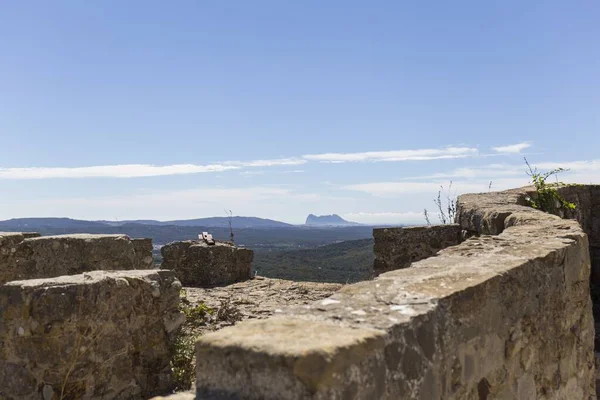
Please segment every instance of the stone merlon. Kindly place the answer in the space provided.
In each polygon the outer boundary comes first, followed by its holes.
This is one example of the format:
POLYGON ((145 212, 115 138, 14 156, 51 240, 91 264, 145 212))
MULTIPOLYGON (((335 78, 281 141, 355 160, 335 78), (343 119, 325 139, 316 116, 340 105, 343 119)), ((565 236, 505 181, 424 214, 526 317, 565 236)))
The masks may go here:
POLYGON ((439 225, 412 227, 386 228, 373 229, 374 243, 374 271, 376 275, 385 272, 409 267, 414 262, 433 256, 442 249, 459 244, 462 240, 462 228, 457 224, 450 224, 446 225, 439 225))
POLYGON ((160 268, 173 270, 184 286, 207 286, 222 285, 250 279, 251 275, 251 265, 254 254, 252 250, 236 247, 228 242, 217 242, 213 245, 209 245, 202 241, 193 241, 172 242, 162 247, 163 262, 160 268))
POLYGON ((0 284, 13 280, 45 278, 76 274, 93 270, 124 270, 153 268, 151 239, 131 239, 125 235, 105 235, 77 234, 50 236, 41 236, 31 233, 0 233, 0 284))
POLYGON ((184 319, 178 308, 181 285, 171 271, 149 270, 129 271, 93 271, 78 275, 10 282, 0 287, 0 398, 29 400, 46 399, 146 399, 154 395, 166 393, 173 388, 170 364, 171 356, 170 343, 184 319))

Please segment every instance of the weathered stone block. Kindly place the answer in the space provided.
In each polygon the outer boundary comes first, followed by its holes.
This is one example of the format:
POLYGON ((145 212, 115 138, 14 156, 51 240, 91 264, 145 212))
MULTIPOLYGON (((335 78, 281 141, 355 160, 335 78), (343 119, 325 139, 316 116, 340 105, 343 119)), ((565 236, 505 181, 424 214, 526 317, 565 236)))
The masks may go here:
POLYGON ((599 256, 600 250, 600 185, 570 185, 558 188, 559 194, 566 200, 576 205, 575 211, 568 211, 560 210, 559 215, 564 218, 576 219, 580 224, 588 236, 590 245, 590 254, 592 261, 592 280, 594 284, 600 285, 600 260, 599 256))
POLYGON ((148 238, 135 238, 131 240, 134 247, 136 269, 149 269, 154 268, 153 249, 152 239, 148 238))
POLYGON ((151 239, 131 239, 125 235, 102 235, 78 234, 36 237, 31 234, 11 233, 0 233, 0 284, 14 280, 44 278, 76 274, 93 270, 122 270, 152 268, 152 264, 147 260, 149 255, 151 259, 151 239), (148 245, 150 243, 150 249, 148 254, 148 245))
POLYGON ((226 284, 249 279, 251 275, 251 265, 253 258, 253 250, 238 248, 228 243, 218 242, 214 245, 208 245, 203 242, 195 241, 172 242, 161 248, 163 259, 161 268, 173 270, 184 286, 210 286, 226 284))
POLYGON ((408 267, 414 262, 433 256, 446 247, 457 245, 462 241, 461 236, 462 228, 457 224, 450 224, 448 225, 439 225, 414 227, 382 228, 373 230, 374 242, 374 253, 375 257, 374 266, 374 272, 378 274, 389 271, 408 267))
POLYGON ((210 335, 201 337, 196 348, 197 398, 226 398, 233 393, 241 399, 296 399, 311 398, 312 394, 319 393, 318 398, 328 399, 341 398, 338 393, 347 393, 347 398, 380 398, 376 395, 383 392, 385 382, 380 379, 371 379, 377 371, 383 371, 383 359, 380 353, 384 345, 384 335, 379 330, 342 328, 326 323, 289 318, 275 318, 244 323, 235 328, 226 328, 220 331, 218 337, 210 335), (286 344, 270 338, 286 336, 286 344), (240 372, 245 368, 252 373, 245 376, 240 372), (252 347, 258 350, 252 354, 246 350, 252 347), (227 351, 234 357, 222 357, 227 351), (359 393, 363 396, 355 397, 359 393))
POLYGON ((153 395, 165 393, 172 388, 169 345, 171 337, 183 321, 183 316, 178 311, 180 283, 171 271, 95 271, 77 275, 35 280, 14 281, 0 287, 0 399, 80 399, 145 399, 153 395))

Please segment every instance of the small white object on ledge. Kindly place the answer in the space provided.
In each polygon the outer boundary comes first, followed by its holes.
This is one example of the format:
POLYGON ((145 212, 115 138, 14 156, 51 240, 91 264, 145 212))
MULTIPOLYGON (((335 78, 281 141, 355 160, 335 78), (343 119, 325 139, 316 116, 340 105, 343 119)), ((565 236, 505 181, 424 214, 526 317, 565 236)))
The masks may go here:
POLYGON ((198 236, 200 240, 204 240, 208 245, 214 245, 215 243, 215 241, 212 235, 207 232, 201 232, 203 233, 198 235, 198 236))

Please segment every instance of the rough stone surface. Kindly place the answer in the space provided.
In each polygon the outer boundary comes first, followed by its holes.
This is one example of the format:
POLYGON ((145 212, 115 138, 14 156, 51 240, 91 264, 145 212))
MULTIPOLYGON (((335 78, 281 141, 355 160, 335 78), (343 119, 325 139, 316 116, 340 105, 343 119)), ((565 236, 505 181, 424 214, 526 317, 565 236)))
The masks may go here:
POLYGON ((202 241, 183 241, 168 244, 162 247, 161 251, 163 258, 162 269, 173 270, 184 286, 211 286, 228 284, 249 279, 251 275, 251 265, 253 258, 253 250, 238 248, 231 244, 224 242, 218 242, 214 245, 208 245, 202 241))
POLYGON ((22 234, 25 239, 29 238, 40 237, 41 235, 40 233, 36 232, 23 232, 19 234, 22 234))
POLYGON ((458 218, 462 228, 483 234, 439 252, 437 256, 413 263, 412 267, 382 274, 374 280, 346 286, 331 297, 309 305, 288 307, 271 319, 244 322, 201 337, 197 343, 197 398, 282 399, 587 399, 595 395, 593 339, 594 334, 589 287, 590 262, 587 237, 578 223, 534 210, 523 205, 523 191, 515 191, 463 196, 459 197, 458 218))
POLYGON ((0 284, 13 280, 45 278, 67 275, 71 275, 94 270, 122 270, 150 268, 152 264, 147 261, 149 239, 133 240, 125 235, 102 235, 80 234, 63 235, 39 237, 32 233, 0 233, 0 284))
POLYGON ((576 207, 574 211, 559 209, 556 213, 563 218, 569 218, 576 219, 580 224, 588 236, 591 262, 591 289, 595 327, 596 374, 596 381, 597 391, 600 391, 600 372, 598 368, 600 364, 598 359, 600 350, 600 185, 571 185, 558 188, 559 194, 566 200, 575 204, 576 207))
POLYGON ((439 251, 447 247, 453 246, 458 244, 462 241, 461 236, 462 228, 457 224, 451 224, 447 225, 440 225, 400 228, 382 228, 373 230, 374 242, 374 253, 375 257, 374 266, 375 275, 385 272, 409 267, 412 263, 433 256, 439 251))
POLYGON ((572 218, 578 221, 588 236, 590 249, 590 253, 592 268, 592 280, 596 285, 600 285, 600 185, 574 185, 562 187, 558 189, 560 195, 568 201, 572 202, 576 205, 576 209, 572 212, 562 212, 560 216, 564 218, 572 218))
MULTIPOLYGON (((317 300, 326 298, 339 290, 344 285, 332 283, 308 282, 298 282, 286 280, 255 277, 253 279, 224 286, 209 288, 185 287, 186 297, 192 306, 203 304, 216 311, 225 306, 235 309, 239 316, 240 320, 257 319, 267 318, 280 312, 284 308, 291 305, 308 305, 317 300)), ((214 331, 230 325, 235 321, 221 320, 215 318, 205 324, 196 328, 193 332, 196 336, 210 331, 214 331)))
POLYGON ((0 399, 38 399, 42 398, 67 399, 144 399, 154 395, 167 393, 171 386, 169 338, 183 321, 178 309, 181 285, 171 271, 94 271, 78 275, 35 280, 14 281, 0 287, 0 399))
MULTIPOLYGON (((207 288, 185 287, 185 297, 182 301, 182 308, 185 313, 190 316, 183 325, 178 338, 178 342, 183 344, 185 349, 189 349, 193 353, 193 342, 201 335, 234 325, 244 320, 264 319, 281 312, 284 307, 292 305, 308 305, 317 300, 326 298, 341 288, 341 284, 310 282, 298 282, 276 279, 271 279, 258 276, 252 279, 225 286, 207 288), (208 310, 208 313, 189 312, 193 310, 208 310)), ((187 388, 194 383, 193 376, 186 376, 180 383, 179 388, 187 388)), ((195 359, 190 358, 187 362, 183 359, 183 364, 176 361, 176 366, 182 365, 189 367, 189 371, 194 371, 195 359)))
POLYGON ((148 238, 135 238, 131 240, 134 246, 135 258, 135 269, 149 269, 154 268, 153 249, 152 239, 148 238))

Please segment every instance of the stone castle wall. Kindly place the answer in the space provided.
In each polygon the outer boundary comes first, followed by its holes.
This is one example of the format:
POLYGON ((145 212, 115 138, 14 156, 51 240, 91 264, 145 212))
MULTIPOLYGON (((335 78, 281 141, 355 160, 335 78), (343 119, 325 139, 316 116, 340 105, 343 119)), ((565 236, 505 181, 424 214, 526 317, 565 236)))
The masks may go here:
MULTIPOLYGON (((196 344, 196 398, 277 399, 554 399, 595 399, 594 328, 590 287, 600 282, 598 251, 600 247, 600 186, 571 186, 559 189, 562 196, 578 205, 574 212, 559 212, 564 219, 526 207, 530 187, 497 193, 463 195, 458 200, 457 225, 375 230, 376 271, 381 274, 374 280, 347 285, 331 297, 309 305, 290 306, 276 311, 277 318, 242 323, 201 337, 196 344)), ((172 387, 170 364, 172 338, 184 319, 178 310, 180 284, 176 275, 188 286, 215 286, 249 278, 253 252, 226 243, 176 242, 163 247, 163 270, 109 271, 84 272, 93 269, 136 269, 153 267, 151 241, 119 235, 70 235, 42 237, 34 233, 0 233, 0 399, 105 398, 142 399, 169 392, 172 387), (47 276, 51 278, 14 281, 47 276)))
POLYGON ((49 236, 41 237, 37 234, 31 233, 0 233, 0 284, 14 280, 45 278, 66 275, 71 275, 93 270, 124 270, 153 268, 151 239, 131 239, 125 235, 102 235, 80 234, 49 236))
POLYGON ((596 285, 600 285, 600 185, 573 185, 559 188, 559 192, 562 197, 576 205, 576 209, 571 212, 563 212, 560 216, 566 218, 572 218, 578 221, 588 236, 590 249, 590 253, 592 268, 592 280, 596 285))
POLYGON ((184 286, 210 286, 228 284, 244 280, 251 279, 251 265, 253 258, 253 250, 238 248, 228 243, 218 242, 213 245, 209 245, 202 241, 185 241, 171 243, 162 247, 161 251, 163 258, 162 269, 173 270, 184 286))
POLYGON ((411 267, 381 274, 374 280, 346 286, 329 298, 310 305, 282 309, 277 318, 245 323, 200 337, 196 347, 197 398, 282 399, 518 399, 548 398, 587 399, 595 396, 592 305, 589 292, 590 256, 587 236, 576 221, 567 220, 526 207, 524 190, 460 196, 457 218, 461 228, 481 234, 439 252, 437 256, 412 263, 411 267))
POLYGON ((168 393, 172 388, 169 345, 171 337, 184 320, 178 311, 180 284, 171 271, 138 271, 95 271, 77 275, 35 280, 14 281, 0 287, 0 398, 10 400, 47 399, 146 399, 153 395, 168 393))
POLYGON ((410 267, 411 263, 433 256, 442 249, 459 244, 462 240, 461 238, 462 228, 457 223, 447 225, 439 225, 412 227, 386 228, 373 229, 374 243, 374 271, 376 275, 393 270, 410 267))

